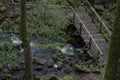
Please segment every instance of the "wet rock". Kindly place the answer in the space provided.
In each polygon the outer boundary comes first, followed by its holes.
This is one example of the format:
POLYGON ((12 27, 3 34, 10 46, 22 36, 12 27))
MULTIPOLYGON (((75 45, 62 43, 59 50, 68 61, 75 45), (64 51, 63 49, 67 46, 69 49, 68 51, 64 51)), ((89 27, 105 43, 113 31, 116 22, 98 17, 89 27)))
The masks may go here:
POLYGON ((12 80, 14 79, 14 76, 10 74, 3 74, 1 78, 3 80, 9 80, 7 79, 12 80))
POLYGON ((71 67, 70 66, 66 66, 65 68, 65 72, 68 73, 72 71, 71 67))
POLYGON ((56 62, 52 59, 50 59, 48 63, 48 67, 53 67, 55 63, 56 62))
POLYGON ((42 66, 38 66, 34 69, 37 71, 39 71, 43 69, 42 66))
POLYGON ((61 69, 63 65, 63 62, 59 61, 57 62, 58 68, 59 69, 61 69))

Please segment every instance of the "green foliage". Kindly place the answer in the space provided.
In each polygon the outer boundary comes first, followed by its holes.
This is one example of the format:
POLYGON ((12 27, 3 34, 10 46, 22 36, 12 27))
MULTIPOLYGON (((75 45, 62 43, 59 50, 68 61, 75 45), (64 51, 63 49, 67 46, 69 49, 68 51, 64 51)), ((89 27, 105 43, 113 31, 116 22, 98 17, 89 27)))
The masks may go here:
POLYGON ((66 42, 68 38, 68 37, 64 30, 65 30, 65 29, 68 24, 68 17, 65 15, 59 10, 61 8, 57 5, 56 5, 54 1, 52 2, 49 1, 51 0, 42 0, 39 2, 38 0, 37 3, 35 6, 38 8, 36 8, 35 9, 33 5, 34 10, 33 8, 32 10, 37 11, 33 13, 33 11, 32 13, 30 9, 30 12, 27 14, 29 14, 28 19, 28 24, 29 28, 28 29, 29 33, 34 34, 36 34, 38 38, 41 41, 48 44, 49 43, 55 43, 57 42, 62 43, 66 43, 66 42), (40 4, 42 5, 37 5, 40 4))
MULTIPOLYGON (((60 5, 56 4, 57 3, 60 1, 56 0, 35 0, 36 5, 35 3, 27 8, 27 28, 29 32, 31 35, 32 37, 32 35, 37 36, 38 40, 39 38, 40 43, 45 44, 45 45, 50 43, 51 44, 55 43, 56 45, 57 41, 59 43, 63 43, 63 44, 67 42, 68 37, 64 30, 65 30, 65 29, 68 24, 68 16, 67 16, 63 13, 62 12, 60 5)), ((20 20, 20 16, 18 13, 18 16, 14 18, 8 18, 5 22, 4 20, 4 24, 3 22, 1 26, 3 28, 1 29, 8 30, 8 29, 15 33, 19 33, 20 20)), ((62 2, 61 3, 62 5, 62 2)))
POLYGON ((17 53, 14 51, 13 50, 13 46, 10 42, 6 41, 2 42, 4 41, 0 42, 0 63, 4 63, 5 64, 12 63, 10 64, 14 63, 15 59, 19 58, 18 57, 17 53))

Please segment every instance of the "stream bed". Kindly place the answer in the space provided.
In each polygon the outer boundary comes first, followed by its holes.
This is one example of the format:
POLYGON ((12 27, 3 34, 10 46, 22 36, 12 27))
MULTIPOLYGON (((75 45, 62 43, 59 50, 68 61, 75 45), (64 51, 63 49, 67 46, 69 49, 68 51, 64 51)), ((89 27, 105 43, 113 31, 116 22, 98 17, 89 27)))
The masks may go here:
MULTIPOLYGON (((31 43, 30 41, 31 50, 33 57, 33 76, 36 77, 36 75, 42 76, 43 75, 55 75, 61 77, 65 76, 74 71, 77 69, 75 66, 76 65, 81 63, 85 61, 91 60, 93 58, 90 54, 88 50, 87 53, 81 48, 77 47, 73 44, 72 43, 68 43, 62 47, 58 47, 50 48, 52 47, 44 48, 36 48, 37 43, 36 41, 32 41, 31 43)), ((9 64, 5 65, 2 63, 0 63, 0 80, 22 80, 24 72, 25 67, 24 64, 24 54, 23 56, 24 49, 22 47, 22 42, 16 34, 10 33, 8 36, 8 32, 5 32, 1 30, 0 33, 1 36, 3 36, 3 34, 14 47, 14 50, 20 53, 16 53, 19 54, 19 58, 14 61, 18 63, 13 64, 7 63, 9 64)), ((2 37, 0 37, 1 41, 2 39, 2 37)))

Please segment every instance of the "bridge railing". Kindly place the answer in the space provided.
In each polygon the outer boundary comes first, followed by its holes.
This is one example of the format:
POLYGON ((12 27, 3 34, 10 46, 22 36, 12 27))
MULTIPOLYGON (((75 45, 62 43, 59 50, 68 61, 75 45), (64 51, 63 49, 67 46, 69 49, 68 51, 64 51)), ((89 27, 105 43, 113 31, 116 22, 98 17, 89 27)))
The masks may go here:
POLYGON ((109 42, 110 41, 110 37, 112 33, 111 32, 104 22, 102 20, 98 14, 89 2, 90 1, 86 0, 82 3, 84 3, 86 11, 87 11, 91 18, 92 22, 96 25, 99 30, 100 34, 101 32, 102 34, 107 41, 109 42))
POLYGON ((101 62, 102 60, 103 62, 103 53, 99 47, 90 33, 86 27, 84 23, 81 19, 77 13, 71 6, 64 7, 66 8, 66 14, 73 17, 71 18, 73 19, 72 22, 75 26, 78 32, 80 33, 84 40, 86 44, 85 48, 86 48, 91 51, 92 51, 94 56, 97 57, 99 57, 101 62))

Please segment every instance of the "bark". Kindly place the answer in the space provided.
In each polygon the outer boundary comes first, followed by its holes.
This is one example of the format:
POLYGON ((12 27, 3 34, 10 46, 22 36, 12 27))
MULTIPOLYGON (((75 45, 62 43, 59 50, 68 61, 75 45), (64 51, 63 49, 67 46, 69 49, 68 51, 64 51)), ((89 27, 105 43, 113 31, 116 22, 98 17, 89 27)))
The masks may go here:
POLYGON ((112 28, 112 33, 110 45, 109 52, 108 61, 106 69, 105 77, 104 80, 120 80, 120 0, 117 1, 117 8, 116 13, 115 17, 116 15, 114 22, 114 24, 112 28))
POLYGON ((25 75, 25 80, 32 80, 32 56, 30 47, 29 40, 27 33, 26 20, 26 0, 21 0, 21 22, 20 31, 21 37, 23 44, 24 51, 25 65, 25 74, 24 77, 25 75))

